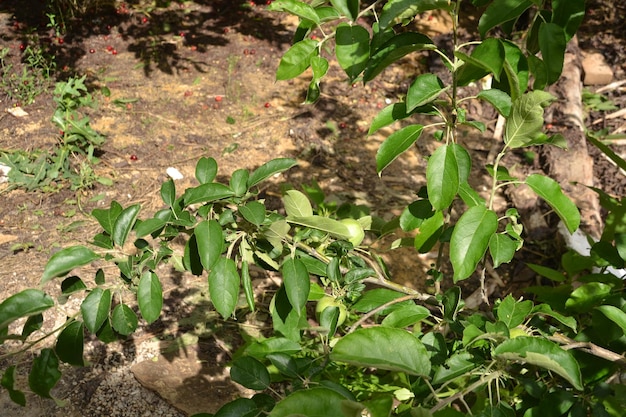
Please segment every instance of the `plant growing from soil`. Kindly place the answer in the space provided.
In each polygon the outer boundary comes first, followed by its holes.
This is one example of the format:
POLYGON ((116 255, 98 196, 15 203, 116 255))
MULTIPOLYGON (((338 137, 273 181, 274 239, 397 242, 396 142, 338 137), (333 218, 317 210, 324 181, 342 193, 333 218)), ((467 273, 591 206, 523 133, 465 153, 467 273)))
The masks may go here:
MULTIPOLYGON (((480 309, 468 307, 457 284, 476 274, 484 280, 488 269, 510 262, 524 243, 524 234, 515 207, 496 213, 493 202, 497 192, 504 187, 526 185, 547 203, 569 232, 579 229, 580 213, 553 179, 537 174, 515 178, 502 163, 507 153, 537 145, 564 146, 564 138, 543 133, 543 111, 555 98, 542 88, 559 80, 565 48, 585 13, 583 1, 471 1, 482 9, 478 27, 481 39, 462 44, 458 35, 462 2, 391 0, 361 6, 358 0, 311 1, 275 0, 270 8, 295 14, 301 21, 292 47, 283 56, 276 75, 279 80, 293 79, 312 67, 307 102, 317 101, 329 63, 324 54, 334 46, 336 58, 351 82, 368 82, 407 54, 425 50, 440 57, 451 81, 447 84, 434 72, 416 76, 402 101, 383 109, 371 124, 370 134, 399 120, 411 122, 418 116, 431 122, 407 124, 386 138, 375 157, 379 175, 428 131, 441 143, 427 160, 426 184, 402 214, 389 222, 370 214, 368 207, 330 203, 315 182, 298 189, 284 187, 281 211, 271 210, 259 190, 260 183, 296 165, 293 159, 274 159, 251 172, 243 168, 234 172, 227 183, 216 182, 218 167, 214 158, 200 158, 195 173, 198 184, 179 193, 171 179, 160 186, 164 209, 140 219, 141 205, 123 206, 116 202, 92 213, 103 229, 91 242, 98 250, 82 245, 65 248, 49 258, 40 285, 61 279, 61 300, 77 296, 82 303, 61 327, 34 338, 43 323, 43 313, 59 303, 41 288, 22 291, 0 303, 0 336, 25 343, 16 353, 25 352, 47 336, 56 338, 53 346, 42 349, 33 362, 29 379, 30 391, 47 398, 60 377, 59 364, 85 365, 83 350, 86 332, 106 342, 129 336, 140 324, 156 322, 162 314, 163 292, 157 268, 166 262, 197 275, 207 275, 209 300, 224 321, 258 309, 267 309, 272 322, 272 334, 247 338, 232 359, 231 379, 259 393, 250 398, 239 398, 223 406, 215 416, 493 416, 537 416, 620 415, 625 406, 622 385, 617 383, 625 365, 626 318, 623 282, 616 274, 626 258, 622 200, 598 191, 608 215, 603 235, 587 255, 565 252, 560 269, 528 265, 549 284, 528 289, 535 299, 515 299, 511 294, 480 309), (395 283, 368 243, 398 228, 416 235, 395 243, 438 255, 431 271, 436 292, 428 294, 395 283), (462 128, 486 129, 465 110, 470 99, 488 102, 506 121, 502 142, 491 164, 478 167, 492 176, 483 196, 469 184, 473 159, 461 139, 462 128), (403 26, 420 13, 433 10, 449 13, 453 22, 453 51, 446 52, 426 36, 403 26), (268 307, 255 295, 250 273, 252 267, 278 272, 283 278, 268 307), (510 39, 519 17, 530 9, 531 22, 521 47, 510 39), (471 96, 460 96, 461 88, 490 75, 492 86, 471 96), (93 281, 76 275, 78 269, 94 262, 96 269, 93 281), (184 248, 177 251, 174 241, 184 236, 184 248), (116 274, 105 273, 104 265, 115 265, 116 274), (366 18, 374 18, 372 28, 363 26, 366 18), (16 328, 13 323, 25 317, 25 325, 16 328)), ((6 368, 1 383, 15 401, 23 405, 26 397, 15 383, 15 365, 6 368)))

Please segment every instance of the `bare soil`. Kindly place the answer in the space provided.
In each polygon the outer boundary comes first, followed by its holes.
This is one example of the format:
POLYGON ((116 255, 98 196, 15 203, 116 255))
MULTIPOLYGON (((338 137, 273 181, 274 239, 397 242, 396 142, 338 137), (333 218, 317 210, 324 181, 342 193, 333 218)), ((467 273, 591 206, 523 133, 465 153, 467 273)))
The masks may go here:
MULTIPOLYGON (((124 206, 141 202, 143 218, 163 207, 158 191, 169 167, 174 167, 185 176, 176 182, 178 192, 194 184, 194 165, 202 155, 217 159, 222 181, 237 168, 253 169, 275 157, 295 157, 300 165, 278 179, 298 185, 316 180, 331 199, 369 205, 374 213, 388 217, 399 214, 424 182, 424 157, 435 144, 433 139, 423 137, 417 146, 393 164, 380 179, 375 172, 375 152, 391 129, 367 137, 368 124, 379 110, 403 96, 411 77, 427 68, 429 61, 422 56, 408 58, 364 87, 350 85, 335 64, 322 86, 323 96, 315 106, 302 106, 309 75, 287 82, 275 82, 275 72, 282 54, 289 46, 297 21, 284 16, 269 13, 260 1, 218 0, 174 3, 149 13, 144 6, 118 3, 99 7, 80 19, 66 22, 68 32, 61 38, 45 26, 48 22, 41 1, 5 0, 0 3, 0 47, 8 47, 13 65, 20 66, 20 46, 36 37, 56 56, 58 80, 87 73, 89 85, 99 104, 89 112, 92 127, 106 136, 96 174, 112 179, 114 186, 97 185, 75 193, 66 187, 53 192, 28 192, 0 184, 0 301, 22 288, 37 286, 47 259, 60 248, 88 242, 100 229, 89 213, 95 208, 108 206, 113 199, 124 206), (103 86, 111 90, 110 98, 101 94, 103 86)), ((50 401, 34 400, 30 411, 11 408, 11 415, 101 415, 120 416, 143 415, 123 406, 118 410, 99 408, 121 399, 95 401, 96 393, 116 385, 138 390, 143 410, 153 410, 161 400, 135 383, 128 366, 140 363, 137 352, 155 358, 193 331, 179 321, 207 313, 196 308, 204 290, 204 279, 174 273, 167 268, 159 273, 166 289, 170 320, 158 323, 123 343, 107 347, 94 344, 88 356, 102 372, 69 370, 55 395, 69 403, 63 410, 50 401), (120 379, 105 383, 108 374, 120 379)), ((173 375, 196 391, 200 386, 214 394, 204 397, 206 411, 212 412, 240 390, 224 380, 223 369, 238 342, 227 326, 221 323, 208 339, 191 339, 189 346, 163 361, 169 374, 189 368, 189 375, 173 375), (175 363, 176 358, 186 359, 186 366, 175 363), (205 366, 187 366, 201 361, 205 366)), ((0 115, 0 151, 54 149, 58 133, 50 121, 54 108, 50 91, 24 107, 29 116, 17 118, 5 112, 0 115)), ((617 80, 625 79, 624 48, 626 44, 622 5, 590 0, 590 12, 579 37, 582 50, 599 49, 613 68, 617 80)), ((431 259, 408 251, 385 255, 397 281, 422 288, 431 259)), ((466 143, 478 161, 485 161, 491 149, 494 113, 472 102, 473 117, 488 124, 485 135, 467 134, 466 143)), ((624 176, 598 152, 593 151, 595 184, 620 197, 624 191, 624 176)), ((532 281, 519 258, 502 276, 509 289, 522 289, 532 281)), ((448 25, 440 16, 427 14, 417 22, 427 33, 444 43, 448 25)), ((603 120, 604 113, 591 112, 588 125, 597 120, 611 134, 624 128, 624 118, 603 120)), ((540 158, 531 163, 521 154, 509 162, 527 170, 541 169, 540 158)), ((605 92, 620 108, 626 100, 624 86, 605 92)), ((7 96, 0 98, 3 109, 23 105, 7 96)), ((199 412, 182 407, 178 405, 160 415, 199 412)), ((554 245, 540 241, 520 258, 554 245)), ((260 288, 269 288, 268 280, 258 276, 260 288)), ((475 164, 477 182, 486 175, 475 164)), ((551 129, 568 129, 554 120, 551 129)), ((551 253, 538 253, 541 259, 553 257, 551 253)), ((501 209, 510 204, 503 195, 501 209)), ((161 392, 173 404, 177 400, 161 392)))

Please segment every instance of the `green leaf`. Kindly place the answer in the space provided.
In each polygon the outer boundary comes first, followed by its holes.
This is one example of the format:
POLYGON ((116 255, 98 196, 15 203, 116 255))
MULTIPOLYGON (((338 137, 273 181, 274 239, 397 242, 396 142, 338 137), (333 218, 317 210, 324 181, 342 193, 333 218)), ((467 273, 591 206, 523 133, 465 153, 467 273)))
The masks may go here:
POLYGON ((492 88, 493 89, 484 90, 479 93, 477 97, 488 102, 504 117, 508 117, 510 113, 512 105, 512 101, 510 96, 506 93, 500 90, 492 88))
POLYGON ((519 244, 507 235, 497 233, 492 235, 489 242, 489 249, 493 262, 493 267, 496 268, 502 264, 510 262, 513 258, 519 244))
POLYGON ((59 361, 52 349, 46 348, 41 350, 41 352, 33 361, 32 367, 28 379, 30 389, 39 396, 46 398, 52 398, 50 391, 56 384, 61 377, 61 373, 59 370, 59 361))
POLYGON ((350 25, 343 23, 337 26, 335 35, 336 43, 335 51, 338 63, 346 73, 352 83, 358 77, 365 68, 368 62, 370 50, 369 43, 370 40, 369 33, 364 27, 357 25, 350 25))
POLYGON ((480 366, 470 352, 465 351, 461 351, 451 355, 445 362, 443 366, 438 367, 434 375, 433 384, 439 385, 472 371, 480 366))
POLYGON ((465 63, 460 69, 458 73, 458 84, 462 86, 469 84, 471 82, 478 80, 491 73, 496 81, 499 82, 505 59, 505 50, 501 41, 496 38, 488 38, 479 44, 472 52, 469 56, 456 51, 455 55, 465 63))
POLYGON ((364 82, 370 81, 380 73, 388 66, 404 56, 412 52, 422 50, 434 50, 436 47, 431 39, 422 34, 413 32, 405 32, 394 36, 382 44, 371 56, 363 76, 364 82))
POLYGON ((255 308, 254 289, 253 289, 251 277, 249 271, 249 266, 247 261, 242 261, 241 271, 241 275, 242 287, 243 287, 247 303, 250 310, 254 312, 255 308))
POLYGON ((619 326, 626 335, 626 313, 618 308, 614 306, 608 305, 603 305, 595 308, 603 314, 610 320, 619 326))
POLYGON ((337 220, 317 215, 306 217, 295 217, 286 219, 288 222, 312 228, 324 231, 332 235, 337 238, 347 240, 352 236, 350 231, 347 226, 337 220))
POLYGON ((241 356, 233 361, 230 371, 230 376, 233 381, 249 389, 260 391, 268 388, 270 384, 270 375, 266 367, 259 361, 253 357, 249 356, 241 356))
POLYGON ((162 199, 169 207, 173 207, 176 200, 176 191, 174 181, 170 179, 162 183, 161 187, 160 192, 162 199))
POLYGON ((271 417, 345 417, 341 409, 341 404, 346 398, 341 394, 335 391, 325 387, 317 387, 296 391, 292 393, 277 403, 269 415, 271 417))
POLYGON ((385 29, 393 24, 398 20, 409 19, 415 17, 416 15, 425 11, 437 9, 447 10, 451 10, 451 6, 449 0, 421 0, 417 2, 414 0, 390 0, 385 5, 380 16, 379 21, 381 29, 385 29))
POLYGON ((556 24, 552 23, 542 23, 539 28, 539 46, 542 54, 542 58, 547 70, 547 80, 548 84, 553 84, 559 79, 563 69, 565 51, 567 43, 566 36, 563 28, 556 24))
POLYGON ((575 34, 580 24, 583 20, 585 15, 585 0, 552 0, 552 22, 565 29, 566 37, 566 42, 568 42, 575 34))
POLYGON ((444 144, 437 148, 428 161, 426 172, 427 187, 429 200, 435 210, 443 210, 450 206, 456 195, 460 184, 459 177, 459 167, 457 162, 455 150, 450 146, 444 144))
POLYGON ((442 211, 436 211, 434 215, 424 220, 419 228, 419 232, 415 237, 414 242, 414 246, 418 251, 420 253, 428 253, 437 242, 443 230, 444 223, 444 219, 442 211))
POLYGON ((516 338, 507 340, 495 348, 494 352, 496 356, 503 359, 525 363, 538 366, 558 374, 566 380, 576 389, 581 391, 583 390, 582 379, 578 363, 569 351, 565 351, 557 345, 545 339, 541 338, 520 336, 516 338))
POLYGON ((125 304, 118 304, 114 309, 112 313, 111 322, 113 329, 123 336, 127 336, 136 330, 138 323, 138 319, 136 315, 130 307, 125 304))
POLYGON ((222 228, 217 220, 205 221, 199 222, 194 231, 196 238, 198 249, 198 253, 202 264, 205 270, 210 271, 221 256, 224 248, 224 238, 222 228))
POLYGON ((234 195, 233 191, 228 187, 219 183, 206 183, 196 187, 186 189, 183 196, 186 207, 193 204, 209 202, 220 200, 234 195))
POLYGON ((265 237, 272 246, 277 249, 282 249, 283 245, 283 239, 285 239, 288 234, 290 227, 286 220, 279 220, 272 223, 269 227, 264 233, 265 237))
POLYGON ((83 356, 84 346, 84 324, 80 321, 72 321, 59 335, 56 342, 55 349, 56 354, 60 360, 71 365, 84 366, 84 360, 83 356))
POLYGON ((577 324, 576 320, 572 317, 563 315, 557 312, 553 311, 550 305, 542 303, 534 307, 531 314, 539 314, 554 318, 555 319, 575 332, 577 331, 577 324))
POLYGON ((112 201, 109 209, 94 209, 91 213, 96 219, 105 231, 111 236, 113 230, 113 226, 118 215, 122 212, 123 208, 118 202, 112 201))
POLYGON ((215 415, 208 415, 211 417, 255 417, 259 416, 259 410, 256 404, 252 399, 246 398, 238 398, 234 400, 225 404, 217 411, 215 415))
POLYGON ((575 289, 567 300, 565 306, 568 310, 579 313, 583 312, 587 312, 598 305, 603 303, 609 296, 612 290, 612 286, 598 282, 589 282, 591 283, 586 283, 575 289))
POLYGON ((418 76, 409 87, 406 98, 406 102, 407 112, 410 112, 417 108, 433 101, 442 93, 448 89, 448 87, 444 87, 443 82, 435 74, 427 73, 418 76))
POLYGON ((414 336, 404 330, 380 327, 372 327, 370 328, 362 328, 346 335, 335 344, 330 356, 332 360, 367 368, 371 367, 417 375, 428 375, 430 371, 430 362, 428 353, 422 343, 414 336))
POLYGON ((504 136, 504 141, 507 146, 511 148, 517 148, 533 144, 541 136, 544 121, 543 116, 543 107, 551 102, 555 98, 550 94, 543 91, 533 91, 522 96, 513 102, 510 116, 506 124, 504 136))
POLYGON ((276 80, 288 80, 296 77, 305 71, 310 65, 311 57, 317 55, 317 50, 318 42, 311 39, 305 39, 292 45, 288 51, 283 56, 276 72, 276 80))
POLYGON ((244 219, 253 224, 259 226, 264 222, 266 214, 266 210, 264 205, 257 201, 251 201, 242 206, 239 206, 238 210, 244 219))
POLYGON ((399 219, 399 224, 402 230, 407 232, 415 229, 421 226, 425 219, 432 217, 435 213, 432 206, 428 200, 417 200, 404 209, 399 219))
POLYGON ((487 32, 491 29, 506 22, 516 19, 527 9, 533 4, 530 0, 494 0, 486 9, 479 19, 478 28, 480 35, 484 38, 487 32))
POLYGON ((98 287, 91 291, 83 301, 80 308, 85 325, 90 332, 94 334, 100 329, 109 316, 109 312, 111 305, 111 289, 104 290, 98 287))
POLYGON ((6 329, 11 323, 20 318, 32 316, 40 313, 54 306, 54 300, 42 291, 35 289, 26 289, 5 299, 0 305, 0 330, 6 329))
POLYGON ((42 285, 54 278, 64 275, 74 269, 92 262, 93 261, 100 258, 98 255, 91 250, 83 246, 75 246, 63 249, 53 255, 48 261, 44 270, 40 283, 42 285))
POLYGON ((299 191, 295 190, 288 190, 283 197, 283 202, 285 210, 288 217, 308 217, 313 216, 313 209, 309 200, 305 194, 299 191))
POLYGON ((288 298, 295 311, 299 312, 303 309, 307 302, 310 289, 310 280, 308 272, 305 265, 299 259, 293 258, 287 258, 282 265, 282 272, 285 289, 288 298))
POLYGON ((574 233, 578 228, 580 224, 580 214, 575 204, 562 192, 561 188, 557 182, 545 176, 537 174, 532 174, 526 179, 526 183, 535 193, 546 201, 552 208, 563 222, 570 233, 574 233))
POLYGON ((281 11, 288 12, 303 19, 308 20, 316 24, 320 23, 319 17, 314 8, 307 4, 301 1, 293 0, 276 0, 269 4, 267 9, 273 11, 281 11))
POLYGON ((249 174, 248 170, 244 169, 238 169, 233 172, 230 179, 230 186, 235 196, 240 197, 244 195, 248 191, 247 186, 247 182, 249 178, 249 174))
POLYGON ((330 0, 330 2, 337 11, 342 15, 348 18, 352 21, 356 21, 359 11, 359 6, 360 0, 330 0))
POLYGON ((423 130, 423 126, 418 124, 410 125, 394 132, 382 143, 377 152, 376 157, 377 172, 380 173, 387 167, 401 154, 410 148, 419 138, 423 130))
POLYGON ((496 232, 498 224, 498 218, 495 212, 489 210, 483 206, 474 206, 467 210, 459 219, 452 233, 450 244, 450 258, 454 271, 453 279, 455 283, 461 280, 468 278, 475 270, 479 262, 485 253, 492 235, 496 232))
POLYGON ((264 164, 252 172, 248 180, 248 188, 250 188, 269 178, 274 175, 285 171, 296 165, 297 165, 297 161, 293 159, 287 158, 278 158, 270 161, 264 164))
POLYGON ((406 108, 406 103, 402 102, 398 102, 390 105, 386 107, 377 114, 371 124, 367 135, 371 135, 380 129, 391 124, 396 121, 404 119, 410 116, 410 113, 407 113, 406 108))
POLYGON ((381 325, 385 327, 404 328, 413 325, 430 316, 430 313, 428 309, 422 306, 416 305, 407 305, 393 311, 383 319, 381 325))
POLYGON ((205 184, 213 182, 217 174, 218 166, 216 160, 213 158, 201 157, 198 161, 196 165, 195 172, 195 176, 200 184, 205 184))
MULTIPOLYGON (((21 332, 20 339, 24 342, 32 333, 41 329, 43 322, 43 314, 39 313, 34 315, 29 316, 24 325, 21 332)), ((3 339, 1 334, 4 332, 0 331, 0 343, 3 339)), ((7 330, 5 327, 5 331, 7 330)))
POLYGON ((270 302, 270 310, 274 331, 295 342, 299 342, 301 337, 301 329, 308 327, 306 313, 304 309, 298 310, 294 309, 289 300, 284 286, 282 284, 270 302))
POLYGON ((22 407, 26 407, 26 400, 25 396, 23 392, 14 388, 15 384, 15 374, 16 366, 7 367, 0 381, 0 385, 4 388, 8 390, 11 400, 22 407))
POLYGON ((163 293, 160 281, 155 272, 147 271, 142 274, 137 289, 137 299, 140 312, 142 316, 148 324, 153 323, 160 316, 163 303, 163 293))
MULTIPOLYGON (((404 294, 396 291, 382 288, 378 288, 365 292, 352 307, 356 312, 366 313, 404 295, 404 294)), ((414 305, 410 300, 406 303, 397 303, 382 311, 381 314, 385 314, 405 305, 414 305)))
POLYGON ((459 184, 467 183, 471 172, 471 157, 466 149, 462 146, 455 143, 449 144, 450 151, 452 151, 456 160, 458 168, 459 180, 459 184))
POLYGON ((168 221, 158 218, 151 218, 146 220, 145 220, 138 224, 135 229, 135 233, 137 237, 142 237, 153 233, 165 227, 168 221))
POLYGON ((121 247, 125 244, 129 234, 134 225, 141 208, 140 204, 134 204, 123 210, 117 217, 114 224, 112 234, 111 234, 113 242, 117 245, 121 247))
POLYGON ((533 304, 531 300, 517 301, 509 294, 500 304, 497 309, 497 319, 506 324, 509 329, 514 328, 523 323, 532 310, 533 308, 533 304))
POLYGON ((505 76, 501 78, 500 82, 493 80, 492 84, 492 88, 496 88, 509 94, 514 102, 517 99, 527 90, 529 78, 528 67, 528 62, 525 55, 517 45, 511 41, 501 40, 505 50, 505 62, 503 67, 505 76))
POLYGON ((208 277, 210 298, 218 313, 225 319, 229 317, 234 313, 237 303, 239 293, 240 281, 235 262, 231 259, 221 257, 214 265, 208 277))
POLYGON ((540 265, 529 263, 525 264, 535 272, 542 276, 551 280, 555 282, 561 282, 565 280, 564 274, 558 271, 551 268, 540 265))

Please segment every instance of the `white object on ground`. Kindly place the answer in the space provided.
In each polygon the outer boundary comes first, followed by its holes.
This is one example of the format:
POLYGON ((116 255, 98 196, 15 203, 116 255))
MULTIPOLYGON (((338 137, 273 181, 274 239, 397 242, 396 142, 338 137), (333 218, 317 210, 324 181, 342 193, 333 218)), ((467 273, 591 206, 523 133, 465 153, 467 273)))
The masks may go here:
POLYGON ((180 171, 173 167, 168 167, 166 170, 166 174, 173 180, 179 180, 184 178, 184 177, 180 171))
POLYGON ((11 169, 11 167, 5 165, 0 163, 0 183, 3 183, 8 181, 8 176, 11 169))

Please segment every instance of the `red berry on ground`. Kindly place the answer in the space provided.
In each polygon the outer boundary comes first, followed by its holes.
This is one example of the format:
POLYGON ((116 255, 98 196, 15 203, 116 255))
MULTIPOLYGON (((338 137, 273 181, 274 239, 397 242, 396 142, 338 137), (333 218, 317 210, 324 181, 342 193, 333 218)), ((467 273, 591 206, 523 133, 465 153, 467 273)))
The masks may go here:
POLYGON ((222 96, 218 95, 216 96, 215 97, 215 101, 217 102, 221 102, 223 98, 222 96))
POLYGON ((59 44, 63 44, 64 42, 64 38, 60 37, 57 39, 57 40, 59 44))
POLYGON ((189 97, 193 95, 193 92, 191 91, 185 91, 184 93, 184 97, 189 97))
POLYGON ((20 43, 19 48, 21 51, 25 50, 26 46, 24 44, 21 44, 20 43))
POLYGON ((195 45, 191 45, 190 49, 193 51, 196 51, 197 50, 197 46, 195 45))
POLYGON ((347 126, 348 125, 344 122, 340 122, 339 125, 339 126, 341 129, 345 129, 347 126))
POLYGON ((267 108, 271 107, 271 104, 268 102, 267 101, 264 105, 265 108, 267 108))
POLYGON ((137 161, 138 159, 137 155, 133 154, 131 155, 130 156, 130 160, 133 161, 137 161))
POLYGON ((249 52, 250 55, 255 55, 256 51, 255 49, 251 49, 249 52))
POLYGON ((144 23, 144 24, 148 22, 148 18, 147 17, 143 17, 142 19, 142 23, 144 23))
POLYGON ((184 32, 180 32, 179 35, 181 37, 185 37, 185 33, 184 32))
POLYGON ((111 45, 107 45, 106 48, 108 52, 109 50, 109 52, 113 50, 114 49, 111 45))
POLYGON ((95 49, 93 49, 93 48, 88 51, 92 54, 96 52, 95 49))
POLYGON ((249 54, 249 50, 248 49, 244 49, 243 52, 244 55, 248 55, 249 54))
POLYGON ((110 52, 114 55, 117 55, 118 53, 116 49, 114 49, 110 52))

